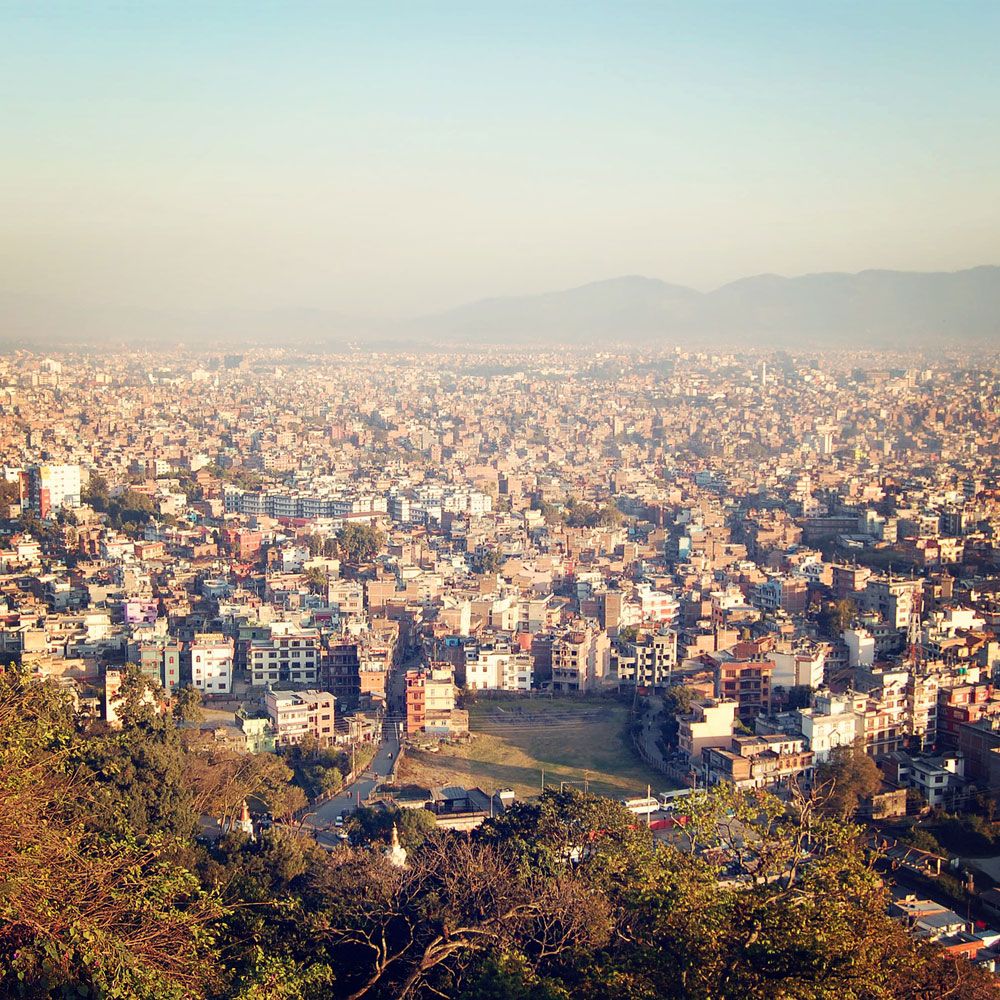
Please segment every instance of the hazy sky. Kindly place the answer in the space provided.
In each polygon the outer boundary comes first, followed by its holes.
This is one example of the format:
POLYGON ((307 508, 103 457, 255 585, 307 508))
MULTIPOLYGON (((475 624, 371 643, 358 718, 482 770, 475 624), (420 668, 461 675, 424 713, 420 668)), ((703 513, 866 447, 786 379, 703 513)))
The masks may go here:
POLYGON ((435 310, 487 295, 549 290, 630 272, 707 288, 747 274, 869 268, 950 269, 1000 261, 1000 2, 821 2, 473 2, 197 2, 0 0, 0 294, 130 308, 232 309, 307 306, 360 314, 403 315, 435 310))

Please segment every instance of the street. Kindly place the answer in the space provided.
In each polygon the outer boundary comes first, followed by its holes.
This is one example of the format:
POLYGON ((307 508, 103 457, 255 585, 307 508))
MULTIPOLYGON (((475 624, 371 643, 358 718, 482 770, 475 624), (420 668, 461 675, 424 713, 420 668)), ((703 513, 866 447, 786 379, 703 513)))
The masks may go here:
POLYGON ((378 784, 384 782, 399 751, 399 742, 392 725, 388 724, 384 727, 383 740, 369 769, 351 785, 344 787, 339 795, 323 803, 307 814, 303 821, 305 825, 324 829, 332 827, 337 816, 356 807, 359 801, 363 804, 378 784), (373 777, 373 773, 379 776, 377 780, 373 777))

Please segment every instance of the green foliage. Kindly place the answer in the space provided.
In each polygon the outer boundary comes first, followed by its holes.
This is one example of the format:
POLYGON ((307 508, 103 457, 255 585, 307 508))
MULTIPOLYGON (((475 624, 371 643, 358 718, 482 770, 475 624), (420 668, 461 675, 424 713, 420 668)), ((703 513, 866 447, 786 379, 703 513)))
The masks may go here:
POLYGON ((92 472, 88 483, 81 491, 81 501, 100 513, 108 510, 110 499, 109 486, 105 477, 97 472, 92 472))
POLYGON ((355 563, 369 562, 381 551, 385 543, 385 537, 382 531, 370 525, 356 524, 352 523, 346 525, 339 533, 337 539, 338 548, 344 561, 355 563))
POLYGON ((195 875, 179 861, 176 841, 160 831, 140 840, 129 830, 110 831, 88 822, 98 799, 91 776, 78 762, 72 721, 65 698, 51 685, 31 682, 15 669, 0 675, 0 870, 4 874, 0 900, 0 994, 7 996, 100 996, 115 1000, 197 997, 216 980, 212 925, 225 912, 216 897, 203 889, 195 875))
POLYGON ((347 829, 356 843, 368 845, 390 843, 392 827, 396 827, 401 844, 409 850, 420 846, 437 827, 436 821, 432 813, 424 809, 406 809, 392 808, 384 810, 362 807, 351 814, 347 824, 347 829))
POLYGON ((497 548, 489 548, 476 558, 476 564, 479 572, 488 575, 495 574, 501 570, 507 559, 497 548))
POLYGON ((879 791, 882 781, 882 775, 873 759, 866 754, 861 742, 850 746, 833 748, 827 761, 816 767, 814 780, 826 810, 845 819, 854 815, 864 799, 879 791))
MULTIPOLYGON (((611 800, 568 789, 511 807, 470 834, 441 831, 424 811, 362 810, 352 822, 355 838, 374 847, 340 847, 328 855, 292 823, 261 832, 257 841, 234 834, 205 849, 194 842, 192 816, 232 816, 244 799, 283 794, 292 772, 281 758, 186 745, 171 716, 148 715, 140 697, 120 732, 77 733, 68 701, 53 685, 33 683, 17 668, 0 675, 0 996, 191 1000, 426 1000, 441 996, 478 1000, 651 1000, 655 998, 907 1000, 946 995, 978 1000, 997 996, 993 982, 970 964, 917 943, 885 913, 887 894, 854 827, 839 818, 828 797, 779 800, 766 793, 721 787, 685 802, 688 823, 668 842, 655 845, 643 823, 611 800), (393 867, 380 850, 395 823, 408 854, 406 867, 393 867)), ((332 764, 333 754, 307 744, 294 764, 332 764)), ((836 760, 842 776, 855 763, 836 760)))
POLYGON ((342 786, 345 774, 350 770, 350 759, 348 755, 336 749, 320 749, 314 739, 308 738, 298 745, 283 749, 280 756, 292 771, 292 780, 311 801, 323 794, 335 791, 342 786))
POLYGON ((202 696, 200 691, 195 687, 188 685, 179 689, 174 696, 173 716, 176 721, 197 722, 204 720, 204 712, 202 706, 202 696))
POLYGON ((693 689, 683 685, 672 685, 663 695, 664 709, 664 720, 661 726, 661 732, 663 745, 670 750, 676 749, 678 743, 679 725, 678 717, 689 713, 699 696, 693 689))
POLYGON ((0 518, 7 519, 11 517, 11 506, 20 504, 20 488, 18 482, 11 482, 5 479, 0 479, 0 518))
POLYGON ((849 599, 841 599, 834 603, 825 605, 818 617, 819 627, 823 634, 830 638, 838 639, 846 628, 848 628, 857 614, 857 606, 855 602, 849 599))

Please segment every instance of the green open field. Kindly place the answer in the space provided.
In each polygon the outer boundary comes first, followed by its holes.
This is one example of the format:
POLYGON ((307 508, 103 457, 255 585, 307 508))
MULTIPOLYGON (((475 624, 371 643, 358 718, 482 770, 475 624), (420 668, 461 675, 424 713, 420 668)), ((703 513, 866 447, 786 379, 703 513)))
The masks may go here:
POLYGON ((539 794, 543 778, 547 787, 558 787, 561 781, 589 782, 590 791, 617 797, 645 794, 648 782, 655 793, 672 786, 667 778, 646 767, 633 750, 627 733, 629 709, 617 700, 568 696, 560 698, 522 698, 482 699, 470 707, 471 743, 458 745, 442 744, 439 753, 409 748, 400 764, 398 781, 430 788, 448 785, 479 786, 486 791, 511 786, 519 797, 539 794))

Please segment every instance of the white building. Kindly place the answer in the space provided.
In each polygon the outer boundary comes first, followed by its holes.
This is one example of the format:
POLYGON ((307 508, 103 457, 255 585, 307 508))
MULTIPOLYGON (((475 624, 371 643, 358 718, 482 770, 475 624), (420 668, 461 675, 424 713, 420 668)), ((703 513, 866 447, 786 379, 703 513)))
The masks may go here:
POLYGON ((320 650, 320 635, 317 629, 302 628, 292 623, 277 622, 270 625, 270 639, 252 639, 247 657, 253 686, 261 686, 278 683, 311 684, 316 683, 320 650))
POLYGON ((829 758, 831 750, 852 745, 859 734, 858 719, 854 712, 853 702, 849 699, 831 698, 827 706, 797 710, 800 720, 801 731, 814 755, 814 762, 818 764, 825 762, 829 758))
POLYGON ((266 710, 274 731, 276 744, 284 746, 297 744, 311 734, 322 747, 333 743, 335 736, 335 697, 332 693, 313 690, 298 692, 276 692, 269 689, 265 697, 266 710))
POLYGON ((195 636, 189 647, 191 670, 192 686, 207 694, 229 694, 232 689, 232 677, 234 654, 234 641, 218 633, 204 633, 195 636))
POLYGON ((772 686, 781 686, 787 689, 798 686, 804 686, 813 689, 821 687, 824 681, 824 670, 826 659, 826 648, 813 644, 803 644, 795 648, 785 650, 777 649, 769 655, 776 665, 772 675, 772 686))
POLYGON ((28 471, 28 498, 32 509, 42 517, 48 516, 49 512, 65 507, 79 507, 81 490, 81 470, 79 465, 46 465, 33 466, 28 471))
POLYGON ((871 667, 874 663, 876 652, 876 645, 874 637, 865 629, 848 629, 843 632, 843 639, 848 651, 848 662, 850 667, 866 666, 871 667))
POLYGON ((465 685, 468 690, 530 691, 533 677, 532 658, 529 654, 508 646, 491 647, 470 645, 466 648, 465 685))

